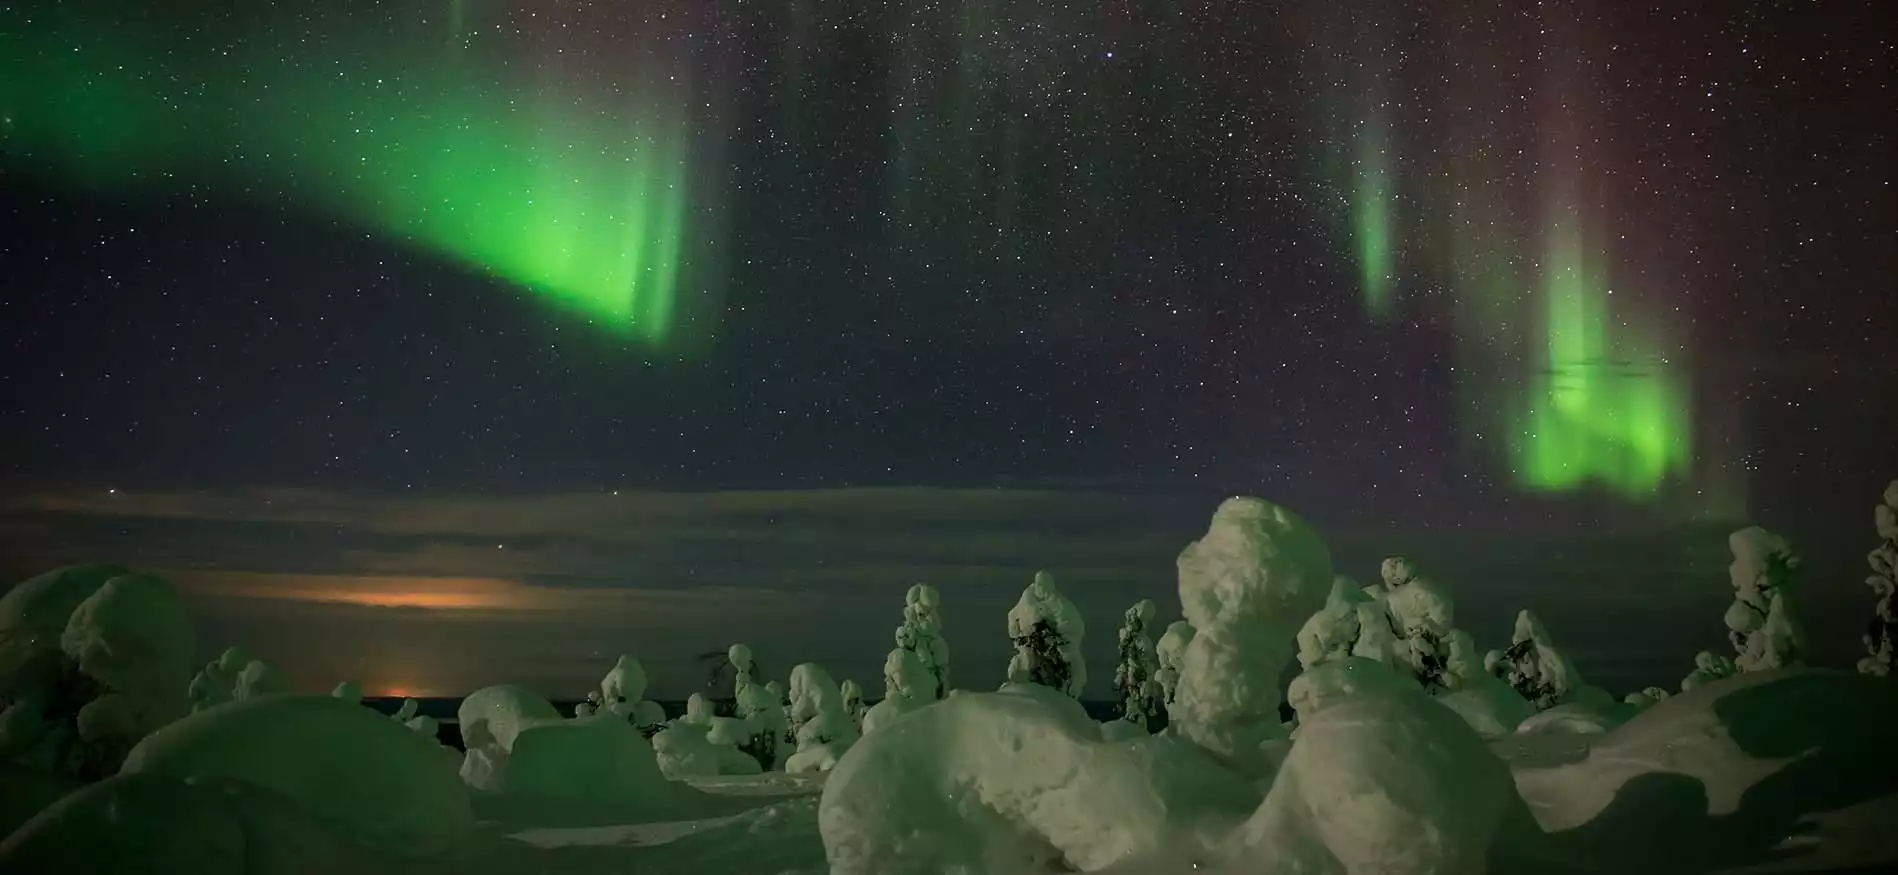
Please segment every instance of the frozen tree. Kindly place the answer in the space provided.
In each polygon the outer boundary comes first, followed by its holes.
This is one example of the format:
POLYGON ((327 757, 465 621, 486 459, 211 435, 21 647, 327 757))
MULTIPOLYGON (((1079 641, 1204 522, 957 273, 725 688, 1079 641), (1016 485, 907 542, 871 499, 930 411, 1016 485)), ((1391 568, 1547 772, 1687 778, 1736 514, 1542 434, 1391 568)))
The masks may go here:
POLYGON ((846 712, 842 693, 826 672, 815 664, 805 663, 794 668, 790 677, 789 694, 791 699, 790 716, 797 751, 785 761, 786 772, 828 771, 858 737, 857 727, 846 712))
POLYGON ((1157 613, 1157 608, 1153 600, 1143 599, 1125 611, 1122 627, 1118 631, 1119 658, 1114 677, 1114 687, 1121 704, 1121 718, 1151 732, 1154 718, 1159 715, 1163 702, 1158 683, 1153 678, 1157 668, 1156 655, 1148 631, 1157 613))
POLYGON ((25 580, 0 598, 0 758, 83 780, 98 780, 117 771, 127 752, 145 735, 188 713, 195 630, 181 598, 166 580, 112 566, 73 566, 25 580))
POLYGON ((1695 658, 1695 670, 1681 681, 1682 693, 1690 691, 1700 686, 1732 676, 1737 671, 1733 659, 1708 651, 1700 651, 1695 658))
POLYGON ((1176 561, 1182 612, 1196 632, 1183 653, 1169 729, 1252 775, 1269 768, 1269 757, 1260 744, 1286 737, 1280 714, 1280 674, 1294 656, 1295 636, 1303 621, 1323 605, 1334 578, 1328 550, 1315 531, 1290 511, 1256 498, 1231 498, 1219 505, 1204 536, 1186 547, 1176 561))
POLYGON ((1791 594, 1801 562, 1788 541, 1761 528, 1751 527, 1732 533, 1727 541, 1734 558, 1729 567, 1730 582, 1735 591, 1735 600, 1724 615, 1730 640, 1737 652, 1734 666, 1741 672, 1762 671, 1801 664, 1805 648, 1804 633, 1792 611, 1791 594))
POLYGON ((1056 589, 1051 574, 1040 570, 1008 614, 1008 632, 1017 652, 1008 665, 1007 679, 1012 683, 1035 683, 1059 690, 1078 700, 1087 678, 1082 650, 1085 628, 1077 608, 1056 589))
POLYGON ((280 672, 272 665, 260 659, 253 659, 239 671, 232 698, 237 701, 246 701, 261 696, 285 691, 287 686, 280 672))
POLYGON ((1485 668, 1490 674, 1507 682, 1518 694, 1542 711, 1568 701, 1582 689, 1582 682, 1572 663, 1554 647, 1546 631, 1532 612, 1525 609, 1516 618, 1510 646, 1506 650, 1490 652, 1485 659, 1485 668))
POLYGON ((737 744, 738 748, 757 759, 761 770, 771 770, 778 762, 778 752, 785 730, 784 708, 781 698, 765 684, 756 682, 753 676, 755 665, 750 649, 742 644, 733 644, 728 651, 728 658, 735 671, 736 717, 743 722, 748 739, 737 744))
POLYGON ((862 722, 862 734, 867 735, 905 713, 918 709, 937 700, 934 676, 914 652, 897 648, 888 653, 884 668, 885 694, 882 700, 865 712, 862 722))
POLYGON ((1347 577, 1340 575, 1334 577, 1325 605, 1305 622, 1297 635, 1298 658, 1302 668, 1309 670, 1320 664, 1352 656, 1372 659, 1394 668, 1406 668, 1385 602, 1376 592, 1358 585, 1347 577))
POLYGON ((915 653, 935 678, 938 698, 947 697, 949 688, 950 652, 943 634, 937 589, 926 584, 916 584, 907 591, 905 597, 904 620, 895 632, 896 646, 915 653))
POLYGON ((393 716, 394 721, 406 723, 416 717, 419 710, 419 702, 412 698, 405 698, 393 716))
POLYGON ((331 695, 336 698, 354 703, 361 703, 363 699, 363 692, 359 685, 351 681, 342 681, 332 691, 331 695))
POLYGON ((862 727, 865 708, 862 688, 854 680, 846 679, 840 684, 840 693, 845 713, 860 732, 862 727))
POLYGON ((1881 543, 1867 557, 1873 574, 1865 579, 1878 598, 1874 608, 1874 614, 1862 639, 1868 654, 1857 663, 1859 672, 1880 676, 1889 676, 1898 665, 1898 605, 1893 601, 1898 590, 1898 479, 1888 484, 1874 513, 1876 531, 1881 543))
POLYGON ((1475 653, 1473 639, 1454 627, 1454 603, 1447 593, 1419 573, 1404 556, 1392 556, 1382 562, 1381 575, 1385 585, 1384 603, 1390 619, 1397 655, 1406 669, 1425 691, 1435 694, 1461 688, 1466 681, 1480 675, 1483 669, 1475 653))
POLYGON ((1657 686, 1649 686, 1640 691, 1629 693, 1623 699, 1624 704, 1632 705, 1639 709, 1644 709, 1670 697, 1669 691, 1657 686))
POLYGON ((1170 623, 1154 649, 1158 668, 1155 673, 1155 680, 1161 686, 1162 703, 1169 711, 1174 701, 1179 681, 1179 674, 1185 649, 1194 637, 1195 631, 1191 623, 1183 619, 1170 623))
POLYGON ((589 692, 585 701, 575 707, 576 716, 587 716, 597 713, 609 713, 618 715, 632 724, 647 738, 657 733, 664 723, 663 709, 655 702, 643 698, 648 684, 648 678, 640 661, 623 653, 601 681, 598 690, 589 692))

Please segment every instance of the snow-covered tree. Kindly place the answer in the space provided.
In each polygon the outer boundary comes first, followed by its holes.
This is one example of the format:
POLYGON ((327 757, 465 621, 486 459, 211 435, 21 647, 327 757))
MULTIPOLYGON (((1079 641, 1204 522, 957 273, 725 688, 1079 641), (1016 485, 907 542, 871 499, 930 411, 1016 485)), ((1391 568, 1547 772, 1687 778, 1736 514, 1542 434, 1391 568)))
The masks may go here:
POLYGON ((189 712, 187 690, 196 638, 193 624, 178 593, 163 579, 113 566, 91 565, 63 568, 29 579, 0 596, 0 759, 84 780, 97 780, 116 772, 126 753, 145 735, 189 712))
POLYGON ((1632 705, 1640 709, 1644 709, 1670 697, 1670 692, 1658 686, 1649 686, 1640 691, 1628 693, 1623 700, 1624 704, 1632 705))
POLYGON ((1085 628, 1078 609, 1056 589, 1051 574, 1040 570, 1008 614, 1008 632, 1017 652, 1009 663, 1007 676, 1010 683, 1034 683, 1054 688, 1078 700, 1088 678, 1082 652, 1085 628))
POLYGON ((939 595, 934 587, 921 583, 911 586, 905 596, 904 620, 895 632, 896 646, 914 652, 935 678, 938 698, 946 697, 949 691, 950 651, 944 636, 939 606, 939 595))
POLYGON ((1583 688, 1581 678, 1571 662, 1554 646, 1546 630, 1532 612, 1525 609, 1516 618, 1510 646, 1506 650, 1489 652, 1485 659, 1485 668, 1490 674, 1507 682, 1518 694, 1542 711, 1568 701, 1583 688))
POLYGON ((1700 686, 1732 676, 1737 670, 1732 659, 1709 651, 1700 651, 1695 658, 1695 670, 1681 681, 1682 693, 1690 691, 1700 686))
POLYGON ((332 697, 355 703, 362 703, 364 696, 361 686, 352 681, 344 681, 337 684, 331 693, 332 697))
POLYGON ((1280 674, 1293 657, 1297 630, 1324 602, 1334 577, 1328 550, 1315 531, 1292 512, 1259 499, 1242 497, 1225 500, 1214 514, 1205 535, 1185 548, 1177 559, 1181 611, 1196 631, 1183 656, 1168 730, 1216 754, 1239 770, 1256 775, 1270 768, 1270 758, 1260 745, 1287 735, 1280 716, 1280 674))
POLYGON ((1156 645, 1155 652, 1158 668, 1155 673, 1155 681, 1160 685, 1162 693, 1162 703, 1169 711, 1174 701, 1179 681, 1179 675, 1185 650, 1195 634, 1192 624, 1185 620, 1178 620, 1169 625, 1156 645))
POLYGON ((817 664, 806 663, 795 666, 790 677, 789 694, 791 699, 790 716, 797 751, 785 761, 785 770, 791 773, 829 770, 859 736, 857 728, 846 712, 841 691, 828 675, 817 664))
POLYGON ((862 688, 854 680, 846 679, 840 684, 840 693, 845 712, 856 728, 861 732, 864 714, 866 709, 864 701, 862 688))
POLYGON ((1802 664, 1805 650, 1804 632, 1793 613, 1791 594, 1802 562, 1787 540, 1758 526, 1733 532, 1728 539, 1733 561, 1729 567, 1730 582, 1735 591, 1735 600, 1724 615, 1730 640, 1737 652, 1734 666, 1741 672, 1762 671, 1802 664))
POLYGON ((884 668, 885 696, 864 713, 861 728, 862 734, 867 735, 901 715, 925 706, 937 700, 934 675, 914 652, 896 648, 887 654, 884 668))
POLYGON ((1878 597, 1873 616, 1862 639, 1868 654, 1857 663, 1859 672, 1879 676, 1889 676, 1898 666, 1898 602, 1894 599, 1898 590, 1898 479, 1888 484, 1874 513, 1876 531, 1881 543, 1867 557, 1873 573, 1865 581, 1878 597))
POLYGON ((1114 676, 1114 687, 1121 704, 1121 719, 1138 724, 1141 728, 1152 731, 1155 717, 1160 715, 1163 704, 1163 693, 1153 677, 1157 669, 1157 659, 1148 631, 1157 613, 1157 607, 1152 600, 1143 599, 1126 610, 1118 636, 1120 658, 1114 676))
POLYGON ((648 677, 640 661, 623 653, 617 659, 615 664, 602 679, 597 690, 588 693, 585 701, 576 707, 576 716, 586 716, 597 713, 609 713, 618 715, 627 720, 648 738, 660 731, 665 721, 663 709, 658 703, 643 698, 648 685, 648 677))
POLYGON ((749 739, 736 745, 757 760, 762 770, 770 771, 778 762, 778 752, 785 730, 784 702, 767 685, 756 681, 753 676, 755 665, 750 649, 742 644, 733 644, 728 651, 728 657, 735 671, 736 716, 744 725, 749 739))
POLYGON ((1454 603, 1447 593, 1419 573, 1405 557, 1394 556, 1384 559, 1380 571, 1386 588, 1382 600, 1388 612, 1398 655, 1406 665, 1407 670, 1425 691, 1433 694, 1460 689, 1467 681, 1481 675, 1482 667, 1475 651, 1473 639, 1454 626, 1454 603))

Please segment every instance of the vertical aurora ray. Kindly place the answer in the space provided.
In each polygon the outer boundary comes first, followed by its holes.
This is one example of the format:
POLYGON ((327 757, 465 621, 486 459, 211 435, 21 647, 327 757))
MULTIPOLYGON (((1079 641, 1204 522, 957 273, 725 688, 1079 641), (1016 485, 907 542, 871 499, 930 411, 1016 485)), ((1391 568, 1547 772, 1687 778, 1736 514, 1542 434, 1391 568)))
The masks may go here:
POLYGON ((1352 164, 1351 224, 1359 274, 1359 284, 1365 310, 1376 321, 1386 321, 1393 316, 1395 306, 1393 237, 1389 146, 1381 121, 1373 116, 1371 122, 1361 127, 1352 164))
POLYGON ((393 50, 376 54, 372 63, 345 67, 272 58, 268 47, 177 64, 148 44, 95 29, 47 27, 9 40, 11 59, 0 60, 0 104, 8 120, 0 161, 53 172, 78 184, 106 190, 197 187, 254 197, 274 195, 499 277, 614 334, 657 344, 670 338, 687 228, 687 126, 667 115, 661 90, 649 87, 627 102, 507 86, 480 65, 402 63, 393 50))

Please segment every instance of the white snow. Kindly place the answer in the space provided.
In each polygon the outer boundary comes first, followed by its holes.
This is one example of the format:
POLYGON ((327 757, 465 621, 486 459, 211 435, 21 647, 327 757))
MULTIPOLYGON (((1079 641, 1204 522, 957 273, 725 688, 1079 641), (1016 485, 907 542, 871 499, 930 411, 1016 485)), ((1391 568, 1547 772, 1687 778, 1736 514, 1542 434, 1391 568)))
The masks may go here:
POLYGON ((1185 620, 1178 620, 1169 625, 1155 646, 1155 654, 1158 667, 1155 673, 1155 680, 1161 685, 1164 703, 1170 715, 1177 689, 1180 668, 1183 663, 1184 651, 1196 632, 1191 623, 1185 620))
POLYGON ((1330 663, 1307 675, 1309 689, 1323 689, 1327 694, 1301 697, 1300 733, 1257 813, 1229 839, 1222 853, 1230 872, 1375 873, 1390 875, 1483 872, 1490 843, 1514 799, 1509 769, 1461 719, 1423 694, 1414 683, 1375 660, 1359 658, 1330 663))
POLYGON ((898 648, 887 654, 885 665, 885 697, 866 711, 863 717, 861 731, 866 736, 880 727, 887 724, 903 714, 916 710, 937 700, 933 676, 914 652, 898 648))
POLYGON ((1532 612, 1526 609, 1519 612, 1514 625, 1511 646, 1505 651, 1493 651, 1484 659, 1487 673, 1501 678, 1523 698, 1539 709, 1547 709, 1572 701, 1583 685, 1580 675, 1573 665, 1553 644, 1545 628, 1532 612))
POLYGON ((1471 636, 1455 627, 1455 605, 1449 594, 1419 572, 1406 557, 1392 556, 1383 561, 1380 572, 1386 586, 1383 600, 1396 635, 1395 650, 1426 692, 1453 691, 1459 689, 1484 672, 1471 636))
POLYGON ((1251 811, 1259 797, 1246 781, 1225 771, 1193 746, 1165 735, 1112 744, 1100 741, 1095 726, 1072 700, 1044 686, 1022 683, 995 693, 960 693, 868 735, 842 759, 826 783, 817 819, 833 875, 883 875, 901 872, 967 873, 1046 871, 1055 862, 1085 871, 1130 861, 1200 853, 1251 811))
POLYGON ((1733 558, 1728 575, 1736 597, 1724 616, 1729 636, 1738 653, 1733 665, 1740 671, 1765 671, 1797 665, 1804 661, 1805 635, 1792 610, 1792 591, 1801 562, 1788 541, 1761 528, 1751 527, 1733 532, 1728 539, 1733 558))
POLYGON ((1205 536, 1186 547, 1177 559, 1179 595, 1185 617, 1196 631, 1183 656, 1169 727, 1251 774, 1262 774, 1271 764, 1260 744, 1285 735, 1279 716, 1279 675, 1292 656, 1295 636, 1302 623, 1323 604, 1334 580, 1328 550, 1315 532, 1292 512, 1256 498, 1231 498, 1217 508, 1205 536))
POLYGON ((562 719, 560 714, 546 699, 522 687, 511 685, 496 685, 481 689, 463 699, 457 710, 457 721, 465 749, 460 775, 473 788, 497 792, 507 786, 509 757, 518 734, 527 726, 537 722, 562 719))
POLYGON ((1062 691, 1078 700, 1086 683, 1087 673, 1082 650, 1086 628, 1076 606, 1056 589, 1052 574, 1040 570, 1007 615, 1008 633, 1017 650, 1008 667, 1007 678, 1010 683, 1039 683, 1062 691))
POLYGON ((341 700, 359 704, 363 701, 363 692, 359 685, 351 681, 339 682, 333 689, 330 695, 341 700))
POLYGON ((786 759, 784 771, 794 773, 829 771, 858 738, 858 730, 845 711, 842 693, 820 666, 810 663, 795 666, 790 677, 790 719, 797 751, 786 759))
POLYGON ((473 830, 474 820, 466 787, 457 775, 452 752, 366 708, 325 695, 282 694, 222 705, 193 714, 146 737, 126 757, 122 773, 166 775, 186 779, 213 776, 237 779, 275 791, 299 803, 343 835, 371 846, 426 854, 450 851, 473 830))
POLYGON ((909 588, 905 595, 904 620, 895 633, 896 644, 899 648, 915 652, 924 666, 934 678, 938 699, 949 694, 950 652, 943 632, 938 591, 934 587, 919 583, 909 588))
POLYGON ((1864 580, 1877 597, 1872 617, 1861 639, 1868 654, 1857 663, 1857 669, 1863 673, 1884 676, 1892 674, 1898 667, 1898 479, 1889 483, 1874 511, 1875 528, 1881 543, 1867 555, 1867 562, 1873 573, 1864 580))
MULTIPOLYGON (((1117 634, 1120 657, 1113 680, 1113 686, 1120 704, 1121 716, 1117 722, 1135 725, 1143 733, 1153 728, 1150 724, 1164 706, 1164 694, 1154 675, 1158 668, 1155 649, 1148 632, 1157 614, 1157 607, 1151 599, 1143 599, 1131 606, 1123 615, 1123 624, 1117 634)), ((1113 731, 1126 732, 1126 727, 1116 727, 1113 731)))

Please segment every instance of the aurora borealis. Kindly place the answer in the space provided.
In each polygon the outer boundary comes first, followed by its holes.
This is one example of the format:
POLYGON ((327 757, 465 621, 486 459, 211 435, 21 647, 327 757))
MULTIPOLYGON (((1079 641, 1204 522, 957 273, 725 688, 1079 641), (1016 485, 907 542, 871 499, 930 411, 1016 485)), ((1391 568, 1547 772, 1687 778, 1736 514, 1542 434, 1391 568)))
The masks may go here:
POLYGON ((100 557, 180 573, 232 612, 267 616, 285 638, 320 613, 328 643, 372 634, 409 685, 430 683, 420 639, 460 645, 519 634, 506 656, 563 677, 627 627, 688 652, 727 644, 721 616, 765 647, 781 628, 838 628, 839 651, 885 647, 887 593, 921 580, 966 589, 967 629, 1041 566, 1104 612, 1169 581, 1172 557, 1225 495, 1256 494, 1295 509, 1324 532, 1345 572, 1368 579, 1383 551, 1406 551, 1507 620, 1529 587, 1613 597, 1622 627, 1668 631, 1707 575, 1721 598, 1722 535, 1744 519, 1808 544, 1853 535, 1895 449, 1872 400, 1898 396, 1893 325, 1892 16, 1870 0, 1820 4, 1506 4, 1478 0, 1246 3, 791 0, 439 0, 287 4, 100 0, 0 8, 0 580, 100 557), (427 612, 496 612, 481 635, 427 612))
MULTIPOLYGON (((674 116, 681 90, 659 84, 678 77, 658 52, 625 73, 613 89, 512 82, 484 42, 505 42, 470 33, 465 3, 451 3, 446 42, 406 49, 362 22, 306 23, 304 32, 237 24, 224 41, 200 37, 176 52, 165 45, 186 35, 161 30, 137 35, 91 24, 83 14, 45 12, 10 37, 31 50, 9 52, 0 75, 10 157, 38 162, 91 189, 149 193, 204 188, 242 195, 287 197, 390 239, 409 241, 586 314, 602 329, 663 344, 671 330, 687 235, 706 231, 688 227, 690 133, 674 116), (350 64, 300 47, 330 41, 348 44, 350 64)), ((396 16, 394 23, 426 30, 428 17, 396 16)))

